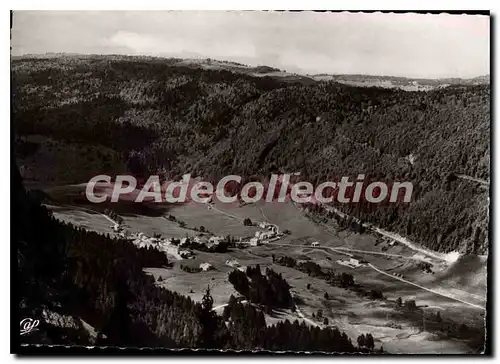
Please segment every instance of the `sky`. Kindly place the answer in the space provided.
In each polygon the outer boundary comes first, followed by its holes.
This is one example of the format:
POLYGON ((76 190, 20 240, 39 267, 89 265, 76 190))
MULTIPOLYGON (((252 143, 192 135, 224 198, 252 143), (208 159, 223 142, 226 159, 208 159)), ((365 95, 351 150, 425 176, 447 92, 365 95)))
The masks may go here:
POLYGON ((55 52, 90 54, 119 54, 187 58, 210 58, 234 61, 254 66, 267 65, 302 74, 358 74, 431 78, 457 77, 468 78, 489 74, 490 60, 489 17, 472 15, 386 14, 295 12, 221 11, 15 11, 11 39, 11 55, 36 54, 55 52))

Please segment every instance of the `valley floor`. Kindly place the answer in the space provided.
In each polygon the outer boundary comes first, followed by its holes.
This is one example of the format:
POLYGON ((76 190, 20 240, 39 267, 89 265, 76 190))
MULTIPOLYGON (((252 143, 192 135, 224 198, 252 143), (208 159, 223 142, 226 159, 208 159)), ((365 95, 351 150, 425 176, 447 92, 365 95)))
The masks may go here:
MULTIPOLYGON (((170 208, 169 213, 185 223, 184 228, 162 216, 122 215, 126 228, 150 236, 157 235, 180 238, 197 234, 193 227, 203 226, 214 235, 241 237, 253 236, 259 227, 242 225, 243 218, 250 218, 253 222, 264 221, 278 225, 281 231, 288 229, 291 233, 274 242, 244 249, 231 249, 226 253, 212 253, 195 251, 196 258, 177 262, 169 269, 152 267, 145 270, 159 280, 159 284, 200 302, 205 287, 210 286, 216 309, 220 313, 231 294, 239 296, 227 279, 228 273, 234 269, 225 263, 234 258, 242 267, 258 264, 264 269, 268 267, 283 275, 290 285, 297 305, 297 311, 281 310, 265 316, 268 324, 285 319, 305 321, 322 327, 324 317, 328 318, 328 323, 346 332, 354 343, 360 334, 372 333, 377 348, 381 346, 390 353, 466 353, 479 349, 470 345, 470 341, 449 337, 444 330, 439 330, 429 318, 439 312, 444 321, 458 325, 465 324, 477 335, 484 335, 486 292, 486 257, 463 256, 452 263, 421 252, 403 244, 377 241, 377 237, 369 234, 356 234, 345 231, 340 232, 314 223, 292 204, 262 203, 240 207, 220 204, 211 209, 201 204, 187 204, 170 208), (380 300, 372 300, 343 288, 331 286, 323 279, 312 277, 296 269, 273 264, 272 254, 290 256, 297 260, 311 260, 321 266, 352 274, 356 283, 368 289, 380 289, 385 297, 380 300), (399 308, 396 302, 400 296, 403 301, 414 300, 423 314, 410 314, 399 308), (180 269, 180 264, 195 266, 205 262, 211 263, 215 270, 197 273, 189 273, 180 269), (337 263, 352 256, 363 259, 366 263, 354 268, 337 263), (426 273, 418 266, 421 261, 431 263, 433 273, 426 273), (312 318, 321 308, 323 319, 312 318), (319 241, 319 246, 311 248, 311 242, 319 241)), ((77 207, 61 206, 49 206, 57 218, 104 233, 113 233, 107 216, 77 207)), ((481 342, 482 337, 477 337, 474 342, 481 342)))

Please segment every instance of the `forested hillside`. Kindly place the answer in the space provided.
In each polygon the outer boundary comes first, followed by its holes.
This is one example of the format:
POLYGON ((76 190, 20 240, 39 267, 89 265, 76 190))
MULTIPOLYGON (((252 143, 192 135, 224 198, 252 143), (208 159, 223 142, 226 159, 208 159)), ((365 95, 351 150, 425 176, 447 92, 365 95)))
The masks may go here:
POLYGON ((467 86, 456 85, 427 92, 407 92, 396 89, 358 88, 333 82, 297 83, 275 77, 258 77, 219 69, 209 70, 167 59, 120 57, 74 57, 19 59, 12 62, 13 100, 13 125, 16 135, 16 156, 25 178, 51 184, 83 183, 96 174, 130 172, 138 175, 161 174, 166 178, 176 178, 185 173, 216 179, 228 174, 237 174, 250 178, 267 178, 271 172, 301 172, 301 178, 315 183, 363 173, 369 178, 383 181, 410 180, 415 186, 411 204, 385 205, 351 204, 337 207, 363 220, 401 234, 425 246, 444 252, 458 250, 464 253, 487 253, 488 214, 488 190, 471 181, 457 178, 457 174, 488 180, 490 159, 490 89, 487 85, 467 86))

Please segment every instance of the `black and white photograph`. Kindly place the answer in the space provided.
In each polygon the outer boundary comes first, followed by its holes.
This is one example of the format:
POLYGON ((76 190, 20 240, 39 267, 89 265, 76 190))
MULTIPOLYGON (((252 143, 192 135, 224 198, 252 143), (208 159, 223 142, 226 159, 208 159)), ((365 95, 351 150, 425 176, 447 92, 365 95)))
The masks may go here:
POLYGON ((10 154, 11 282, 16 294, 11 297, 12 352, 50 352, 70 348, 85 350, 147 350, 171 353, 208 352, 220 356, 231 352, 373 356, 401 354, 486 354, 490 332, 491 145, 492 137, 490 69, 491 12, 423 12, 176 10, 15 10, 11 12, 10 43, 10 154))

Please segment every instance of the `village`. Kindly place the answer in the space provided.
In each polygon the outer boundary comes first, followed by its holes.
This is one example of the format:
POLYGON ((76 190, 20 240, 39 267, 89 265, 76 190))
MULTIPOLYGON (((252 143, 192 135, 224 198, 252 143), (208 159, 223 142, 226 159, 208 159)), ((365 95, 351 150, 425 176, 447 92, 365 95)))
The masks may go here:
MULTIPOLYGON (((111 227, 117 237, 128 240, 139 248, 151 249, 155 249, 168 255, 177 260, 192 259, 196 258, 195 250, 213 252, 226 252, 228 247, 233 247, 241 249, 263 245, 280 239, 284 234, 279 229, 277 225, 266 222, 261 222, 254 224, 263 230, 256 231, 254 236, 233 238, 213 235, 211 236, 205 232, 200 232, 197 236, 191 237, 187 236, 179 239, 170 237, 164 238, 158 235, 153 236, 149 236, 142 232, 130 232, 125 229, 121 219, 115 219, 115 223, 111 227)), ((234 259, 226 261, 226 265, 243 271, 245 267, 241 267, 238 261, 234 259)), ((211 264, 207 262, 202 262, 199 267, 199 271, 207 271, 213 268, 211 264)))
MULTIPOLYGON (((301 319, 314 326, 323 325, 317 315, 319 310, 333 324, 349 328, 354 340, 360 334, 355 331, 357 327, 373 326, 380 333, 385 348, 391 343, 391 338, 412 333, 414 329, 413 319, 419 307, 437 307, 455 312, 462 311, 462 304, 473 305, 473 311, 465 311, 472 318, 480 306, 479 297, 470 304, 471 296, 457 296, 457 289, 450 294, 443 287, 435 288, 423 280, 431 280, 433 274, 438 276, 441 265, 412 251, 389 234, 367 234, 361 235, 351 231, 341 232, 337 240, 328 233, 322 234, 315 233, 320 225, 309 219, 298 219, 301 210, 290 204, 287 211, 275 213, 272 206, 244 206, 239 210, 213 206, 180 206, 153 217, 144 217, 104 210, 102 214, 81 209, 71 212, 90 221, 102 233, 110 233, 143 249, 154 249, 168 256, 168 261, 162 266, 145 266, 144 271, 157 285, 187 296, 197 302, 202 300, 204 290, 209 286, 214 300, 214 309, 220 314, 231 296, 239 297, 228 277, 229 272, 240 271, 246 275, 248 268, 258 264, 263 270, 270 267, 291 283, 291 292, 297 300, 301 319), (335 272, 335 277, 354 277, 356 285, 348 289, 337 283, 331 284, 317 274, 319 266, 325 272, 335 272), (403 310, 411 310, 406 321, 395 317, 403 310), (381 324, 373 325, 371 319, 386 316, 381 324), (351 320, 350 312, 354 312, 357 318, 351 320), (347 311, 340 309, 344 303, 347 311)), ((266 323, 272 324, 282 319, 295 317, 294 312, 282 311, 266 317, 266 323)), ((426 343, 438 345, 430 338, 426 343)))

